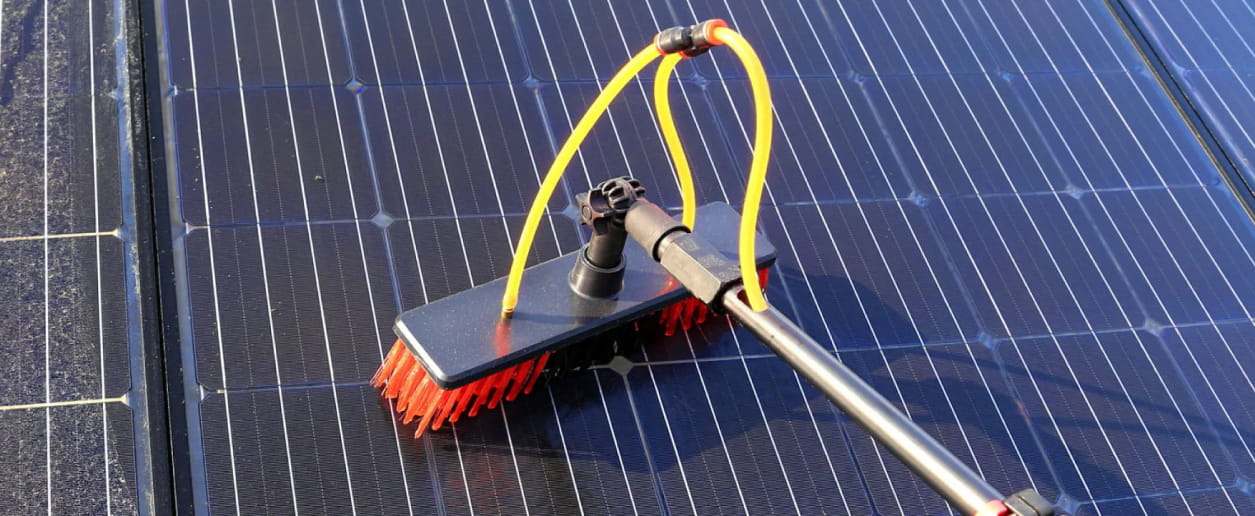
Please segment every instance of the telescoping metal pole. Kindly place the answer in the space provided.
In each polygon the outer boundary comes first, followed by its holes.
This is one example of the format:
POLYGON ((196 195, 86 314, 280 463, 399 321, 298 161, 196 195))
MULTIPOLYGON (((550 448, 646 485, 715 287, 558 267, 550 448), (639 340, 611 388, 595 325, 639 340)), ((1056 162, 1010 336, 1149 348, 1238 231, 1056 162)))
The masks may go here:
POLYGON ((753 311, 743 299, 740 269, 699 235, 693 233, 659 207, 642 197, 637 196, 628 203, 623 226, 635 240, 697 299, 718 311, 726 312, 750 330, 798 372, 822 391, 836 406, 849 415, 951 504, 965 514, 979 516, 1046 516, 1054 514, 1054 508, 1032 489, 1026 489, 1006 498, 902 413, 803 331, 772 307, 760 312, 753 311))
MULTIPOLYGON (((984 515, 1013 514, 1004 502, 1004 496, 907 417, 823 347, 773 307, 761 312, 754 312, 740 297, 743 289, 738 286, 727 290, 721 299, 724 310, 763 341, 767 346, 824 393, 836 406, 849 415, 943 497, 963 513, 984 515)), ((1048 514, 1045 507, 1032 507, 1030 514, 1048 514)), ((1020 498, 1005 499, 1014 507, 1020 498)), ((1021 492, 1017 496, 1035 495, 1021 492)), ((1016 507, 1015 514, 1024 510, 1016 507)))

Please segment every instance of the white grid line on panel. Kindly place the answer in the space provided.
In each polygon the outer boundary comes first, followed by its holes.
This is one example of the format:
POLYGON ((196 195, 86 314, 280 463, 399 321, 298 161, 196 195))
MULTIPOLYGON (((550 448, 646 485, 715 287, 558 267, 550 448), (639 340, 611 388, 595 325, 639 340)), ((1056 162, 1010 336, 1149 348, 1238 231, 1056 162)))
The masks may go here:
MULTIPOLYGON (((49 67, 48 62, 49 54, 48 41, 51 35, 48 2, 44 2, 43 7, 44 34, 43 41, 43 121, 42 125, 43 141, 43 234, 49 234, 49 219, 50 215, 49 190, 50 177, 49 172, 49 102, 48 81, 49 67)), ((49 240, 44 239, 43 246, 44 339, 44 389, 46 402, 51 402, 51 304, 49 277, 50 273, 50 251, 49 240)), ((50 411, 45 411, 45 439, 46 443, 45 464, 47 511, 49 516, 53 515, 52 474, 52 440, 50 411)))
MULTIPOLYGON (((262 282, 267 311, 267 319, 275 372, 276 383, 282 386, 282 378, 279 363, 278 339, 275 330, 269 273, 267 264, 263 231, 261 224, 256 224, 256 233, 258 244, 258 262, 261 268, 262 282)), ((245 153, 249 174, 251 191, 255 217, 257 221, 261 220, 251 136, 250 132, 247 105, 243 89, 239 90, 240 111, 245 147, 245 153)), ((295 476, 288 427, 286 405, 282 390, 277 391, 286 459, 294 512, 299 515, 300 509, 299 502, 297 498, 295 476)), ((228 0, 228 13, 231 23, 231 36, 237 78, 242 84, 243 80, 234 8, 234 0, 228 0)))
MULTIPOLYGON (((330 59, 319 2, 313 2, 318 23, 319 35, 329 84, 328 88, 332 102, 341 156, 347 182, 351 208, 354 218, 361 218, 352 181, 347 149, 340 114, 340 109, 333 78, 330 59)), ((386 343, 381 334, 378 325, 378 312, 374 298, 374 289, 370 276, 361 224, 355 222, 354 227, 363 269, 363 279, 370 308, 371 322, 379 352, 378 356, 381 362, 384 358, 386 343)), ((408 479, 398 426, 394 417, 390 419, 408 514, 413 516, 413 504, 410 492, 408 479)), ((393 400, 387 400, 390 411, 396 406, 393 400)))
MULTIPOLYGON (((960 242, 967 259, 971 262, 977 273, 981 286, 989 300, 999 321, 1012 344, 1013 349, 1019 354, 1019 350, 1016 337, 1013 335, 1000 307, 988 284, 963 236, 958 224, 950 213, 944 199, 939 197, 938 199, 946 214, 946 217, 952 227, 960 238, 960 242)), ((924 159, 912 135, 910 130, 889 93, 883 83, 878 81, 882 91, 889 103, 895 118, 907 137, 909 145, 934 190, 938 190, 937 189, 927 162, 924 159)), ((868 62, 871 67, 873 74, 878 73, 875 64, 870 55, 851 19, 843 6, 838 4, 846 23, 850 28, 864 57, 868 62)), ((1051 423, 1056 429, 1056 433, 1062 435, 1058 428, 1058 424, 1045 401, 1045 399, 1037 385, 1037 381, 1029 370, 1028 375, 1030 380, 1043 404, 1051 423)), ((962 158, 951 142, 951 150, 960 161, 961 166, 967 174, 966 165, 962 163, 962 158)), ((1065 450, 1068 450, 1069 457, 1080 476, 1080 468, 1076 463, 1076 459, 1072 456, 1071 449, 1065 446, 1065 450)), ((998 237, 1003 243, 1004 250, 1014 259, 1006 245, 1000 231, 998 237)), ((1072 373, 1073 381, 1083 395, 1083 390, 1080 385, 1074 373, 1072 373)), ((896 47, 898 47, 899 52, 905 60, 905 54, 894 37, 896 47)), ((1095 421, 1100 421, 1091 406, 1089 410, 1094 417, 1095 421)), ((1019 273, 1019 276, 1027 288, 1027 284, 1022 273, 1019 273)), ((1030 289, 1029 293, 1034 299, 1034 306, 1038 304, 1030 289)), ((1053 331, 1050 326, 1046 320, 1047 331, 1053 331)), ((940 116, 939 118, 933 110, 933 115, 940 122, 940 116)), ((948 133, 945 134, 946 140, 951 141, 948 133)), ((1088 493, 1088 485, 1084 483, 1083 476, 1082 481, 1088 493)), ((923 93, 923 87, 918 85, 918 78, 916 84, 923 93)), ((1042 310, 1038 307, 1037 310, 1040 316, 1042 310)), ((1109 439, 1106 439, 1109 447, 1111 447, 1109 439)), ((1017 263, 1016 268, 1018 273, 1019 268, 1017 263)), ((990 216, 992 223, 994 217, 990 216)), ((1044 314, 1041 318, 1045 321, 1044 314)), ((931 103, 929 100, 930 109, 931 111, 931 103)), ((1101 428, 1101 421, 1098 423, 1101 428)), ((943 132, 946 131, 942 126, 943 132)), ((1127 480, 1127 472, 1125 476, 1127 480)), ((1086 404, 1089 405, 1087 400, 1086 404)))
MULTIPOLYGON (((201 184, 208 184, 204 155, 203 131, 201 122, 198 83, 196 68, 196 53, 190 50, 194 47, 192 32, 190 0, 184 0, 185 20, 188 31, 189 59, 191 72, 192 92, 197 141, 197 156, 201 171, 201 184)), ((231 469, 232 492, 236 516, 241 516, 237 468, 234 450, 234 438, 232 424, 230 417, 230 395, 224 392, 223 399, 229 458, 231 469)), ((206 231, 209 266, 214 311, 214 328, 221 328, 221 315, 217 281, 217 270, 212 231, 206 231)), ((216 331, 219 357, 219 372, 225 387, 227 379, 225 361, 224 341, 221 331, 216 331)), ((211 222, 209 209, 210 203, 207 187, 203 193, 203 204, 206 214, 206 223, 211 222)))
MULTIPOLYGON (((283 49, 282 32, 275 0, 271 0, 271 5, 274 12, 274 22, 276 33, 276 46, 279 51, 280 64, 284 85, 284 92, 289 118, 296 170, 299 181, 302 206, 306 221, 305 225, 311 256, 312 273, 315 289, 330 381, 335 382, 335 369, 325 308, 312 226, 309 222, 310 214, 305 185, 303 168, 294 112, 290 92, 286 57, 283 49)), ((331 388, 341 454, 343 461, 349 500, 352 512, 356 514, 357 508, 344 433, 338 393, 337 389, 331 388)), ((295 504, 296 486, 291 464, 289 459, 289 471, 295 504)), ((278 372, 278 353, 276 348, 276 375, 278 372)), ((294 509, 299 513, 299 506, 294 509)), ((259 239, 261 231, 258 227, 259 239)), ((347 178, 350 183, 352 178, 347 178)))
MULTIPOLYGON (((1147 272, 1138 259, 1122 232, 1117 231, 1117 236, 1126 252, 1132 257, 1134 264, 1142 278, 1147 284, 1158 305, 1168 319, 1169 324, 1175 326, 1176 324, 1175 319, 1167 308, 1162 298, 1147 272)), ((1205 384, 1212 395, 1223 408, 1223 403, 1220 402, 1220 398, 1208 379, 1202 366, 1195 357, 1193 351, 1187 346, 1184 348, 1197 369, 1202 373, 1205 384)), ((1114 157, 1107 148, 1101 137, 1100 133, 1089 121, 1088 114, 1081 110, 1082 114, 1089 126, 1090 130, 1095 136, 1106 151, 1108 159, 1114 164, 1116 163, 1114 157)), ((1230 425, 1235 430, 1235 434, 1249 455, 1255 458, 1249 446, 1242 437, 1240 433, 1236 431, 1236 423, 1233 422, 1228 410, 1224 410, 1224 414, 1230 425)), ((1101 196, 1094 196, 1107 219, 1111 224, 1113 228, 1118 228, 1115 221, 1115 218, 1107 207, 1101 196)), ((1223 341, 1225 337, 1220 331, 1214 319, 1210 317, 1210 313, 1207 311, 1210 325, 1214 328, 1223 341)), ((1031 81, 1028 83, 1036 98, 1039 104, 1045 108, 1046 103, 1042 101, 1031 81)), ((1158 235, 1158 230, 1154 225, 1144 206, 1141 206, 1143 216, 1147 219, 1158 235)), ((1063 133, 1059 130, 1048 110, 1046 110, 1047 115, 1050 120, 1052 125, 1061 138, 1063 133)), ((1072 99, 1074 105, 1080 110, 1082 106, 1072 93, 1070 88, 1066 88, 1072 99)), ((1159 238, 1160 242, 1171 256, 1171 250, 1161 236, 1159 238)), ((1108 97, 1109 101, 1114 109, 1116 107, 1114 103, 1110 101, 1110 97, 1108 97)), ((1178 328, 1178 335, 1185 339, 1178 328)), ((1036 32, 1032 31, 1034 38, 1036 38, 1036 32)), ((1084 170, 1078 163, 1078 169, 1084 170)), ((1057 67, 1055 67, 1056 74, 1059 73, 1057 67)), ((1089 182, 1087 174, 1085 176, 1086 181, 1089 182)), ((1100 81, 1096 74, 1095 80, 1100 81)), ((1071 155, 1071 148, 1067 149, 1071 155)), ((1025 19, 1022 13, 1020 18, 1025 19)), ((1178 272, 1181 270, 1178 263, 1178 272)), ((1149 106, 1149 101, 1144 98, 1149 106)), ((1037 45, 1041 46, 1040 40, 1037 45)), ((1137 86, 1136 81, 1133 85, 1137 86)), ((1184 272, 1181 276, 1185 277, 1184 272)), ((1053 68, 1053 60, 1051 62, 1053 68)), ((1141 91, 1139 86, 1138 91, 1141 91)), ((1075 156, 1072 157, 1075 161, 1075 156)), ((1019 66, 1017 61, 1017 68, 1019 66)), ((1188 283, 1188 276, 1186 280, 1188 283)))
MULTIPOLYGON (((1176 487, 1180 488, 1175 476, 1160 452, 1158 443, 1147 426, 1118 373, 1107 352, 1085 313, 1083 308, 1075 296, 1070 283, 1059 267, 1050 248, 1046 247, 1047 252, 1059 275, 1064 282, 1085 323, 1087 329, 1116 378, 1126 399, 1133 408, 1141 426, 1155 448, 1160 461, 1176 487)), ((1056 201, 1094 268, 1098 273, 1103 283, 1125 322, 1131 327, 1133 323, 1111 284, 1091 250, 1089 244, 1083 237, 1060 195, 1056 195, 1056 201)), ((1167 395, 1213 475, 1218 484, 1223 485, 1215 469, 1163 377, 1146 347, 1140 332, 1132 333, 1164 391, 1167 395)), ((1012 122, 1018 135, 1047 184, 1052 183, 1044 168, 1003 98, 989 75, 985 74, 986 80, 1003 110, 1012 122)), ((1036 222, 1027 206, 1021 201, 1021 207, 1044 246, 1046 240, 1042 237, 1036 222)), ((979 56, 965 35, 960 31, 966 45, 973 58, 979 61, 979 56)), ((958 26, 958 22, 947 4, 943 4, 952 21, 958 26)), ((1003 173, 1010 184, 1014 185, 1004 166, 1003 173)), ((1188 501, 1182 497, 1182 502, 1189 506, 1188 501)), ((939 58, 944 63, 944 58, 937 52, 939 58)), ((923 25, 917 14, 916 19, 923 25)))
MULTIPOLYGON (((1180 486, 1175 474, 1172 472, 1171 467, 1163 456, 1158 442, 1150 430, 1136 404, 1133 400, 1126 387, 1122 378, 1117 370, 1108 353, 1106 348, 1098 337, 1093 331, 1093 326, 1085 312, 1084 308, 1076 295, 1070 282, 1067 277, 1063 272, 1053 252, 1049 247, 1035 219, 1021 198, 1019 204, 1027 217, 1034 232, 1043 245, 1048 257, 1065 286, 1072 301, 1076 306, 1086 327, 1111 371, 1115 377, 1124 396, 1129 405, 1133 408, 1134 413, 1138 420, 1139 424, 1148 437, 1153 448, 1161 464, 1164 468, 1174 486, 1179 490, 1180 486)), ((1011 186, 1012 190, 1017 190, 1014 181, 1002 161, 995 147, 990 140, 979 120, 976 116, 965 94, 950 74, 951 82, 972 119, 982 136, 986 144, 994 155, 995 159, 998 163, 1003 175, 1011 186)), ((1067 215, 1069 221, 1072 225, 1074 231, 1089 255, 1095 267, 1101 276, 1103 281, 1116 303, 1125 319, 1127 324, 1132 325, 1124 310, 1111 287, 1100 267, 1089 252, 1088 244, 1084 240, 1072 221, 1070 215, 1067 215)), ((986 73, 984 76, 993 90, 1008 117, 1015 125, 1017 131, 1023 139, 1023 134, 1013 116, 1002 100, 1001 94, 997 90, 990 77, 986 73)), ((927 36, 933 49, 948 74, 950 73, 949 69, 944 57, 936 46, 930 35, 927 36)), ((924 29, 925 33, 928 34, 926 26, 920 18, 913 5, 908 3, 911 7, 912 11, 915 15, 916 19, 924 29)), ((1198 444, 1199 449, 1207 463, 1209 468, 1212 468, 1211 462, 1206 456, 1205 452, 1195 437, 1195 443, 1198 444)), ((1029 146, 1027 140, 1024 140, 1024 144, 1033 155, 1033 161, 1038 162, 1035 154, 1029 146)), ((1145 348, 1140 334, 1134 333, 1135 337, 1144 350, 1145 348)), ((974 58, 979 59, 974 50, 971 48, 969 43, 968 49, 972 52, 974 58)), ((1182 421, 1186 423, 1187 429, 1189 428, 1188 423, 1178 409, 1178 413, 1181 415, 1182 421)), ((1182 501, 1188 509, 1189 503, 1182 495, 1182 501)), ((1168 389, 1160 376, 1160 381, 1167 393, 1168 389)), ((960 28, 965 43, 969 42, 960 28)), ((1061 207, 1066 210, 1063 206, 1061 199, 1057 199, 1061 207)), ((1043 175, 1049 183, 1049 179, 1042 169, 1043 175)), ((1151 362, 1153 367, 1153 361, 1147 353, 1147 357, 1151 362)), ((1156 375, 1159 376, 1157 368, 1155 369, 1156 375)), ((1175 398, 1172 404, 1176 405, 1175 398)), ((1221 481, 1216 477, 1217 483, 1221 481)), ((1039 162, 1037 167, 1041 168, 1039 162)), ((1213 467, 1213 474, 1216 472, 1213 467)), ((1064 360, 1068 360, 1065 355, 1064 360)), ((1172 396, 1169 391, 1168 396, 1172 396)), ((946 10, 949 12, 948 5, 946 10)), ((1193 435, 1192 429, 1190 434, 1193 435)), ((955 22, 957 27, 957 19, 955 22)), ((1060 352, 1063 355, 1062 349, 1060 352)), ((953 16, 951 12, 952 21, 953 16)))
MULTIPOLYGON (((100 394, 102 398, 106 397, 105 334, 103 299, 103 279, 101 259, 99 175, 99 163, 97 143, 97 120, 96 109, 92 106, 90 115, 91 133, 93 196, 93 227, 97 235, 94 240, 96 284, 97 322, 97 333, 100 350, 100 394)), ((112 499, 110 482, 111 476, 109 456, 110 452, 108 434, 109 424, 107 407, 102 406, 101 415, 104 464, 105 498, 106 513, 112 516, 112 499)), ((89 0, 87 4, 88 24, 89 71, 90 97, 94 101, 96 93, 94 19, 94 2, 89 0)))
MULTIPOLYGON (((388 109, 387 96, 384 89, 379 88, 380 101, 391 150, 393 166, 395 167, 404 210, 407 218, 411 217, 411 213, 407 191, 405 187, 403 171, 399 161, 399 154, 390 113, 388 109)), ((375 75, 376 82, 382 82, 380 69, 373 36, 366 7, 365 0, 358 1, 375 75)), ((409 235, 424 304, 430 302, 422 269, 422 262, 418 253, 418 243, 412 221, 406 222, 409 235)), ((473 513, 474 509, 469 484, 465 481, 466 477, 464 462, 455 427, 453 432, 455 447, 459 468, 468 502, 468 509, 473 513)), ((457 223, 459 242, 462 243, 462 252, 465 260, 466 251, 461 232, 460 223, 457 223)), ((468 278, 473 282, 469 272, 469 260, 467 260, 468 278)), ((452 192, 450 187, 450 199, 452 199, 452 192)), ((411 28, 410 33, 412 39, 413 33, 411 28)), ((417 49, 414 54, 417 60, 417 49)), ((443 164, 443 153, 440 158, 443 164)))
MULTIPOLYGON (((911 235, 917 251, 923 260, 938 291, 941 295, 950 319, 957 331, 962 333, 962 327, 958 320, 956 312, 942 286, 932 264, 923 248, 922 244, 901 203, 895 203, 903 220, 907 222, 908 230, 911 235)), ((892 187, 887 171, 880 159, 879 153, 871 142, 867 132, 852 102, 839 78, 827 52, 821 44, 819 46, 832 77, 837 83, 842 96, 854 117, 865 142, 871 151, 883 178, 887 186, 892 187)), ((806 87, 803 83, 802 90, 830 150, 837 162, 847 186, 853 192, 853 186, 833 146, 825 125, 814 106, 806 87)), ((1032 487, 1036 490, 1036 483, 1024 462, 1019 446, 1010 430, 1002 410, 995 410, 1001 425, 1009 440, 1017 458, 1024 469, 1025 475, 1032 487)), ((968 354, 986 392, 989 397, 991 405, 996 408, 999 404, 969 344, 965 342, 964 347, 968 354)), ((888 264, 877 240, 870 222, 861 206, 859 208, 865 227, 872 236, 878 252, 885 267, 889 270, 888 264)), ((818 40, 819 36, 815 29, 813 24, 798 0, 798 4, 802 11, 813 36, 818 40)), ((903 306, 907 308, 909 317, 909 308, 895 279, 893 282, 903 306)), ((791 67, 794 71, 795 75, 799 75, 790 56, 788 57, 791 67)), ((767 10, 768 18, 771 22, 774 30, 776 26, 769 10, 767 10)), ((957 422, 959 416, 953 414, 957 422)), ((917 337, 920 332, 916 326, 917 337)), ((933 363, 929 356, 929 364, 933 363)), ((923 344, 923 340, 920 336, 921 344, 923 344)), ((781 33, 776 29, 777 35, 781 33)), ((953 413, 953 406, 950 407, 953 413)))

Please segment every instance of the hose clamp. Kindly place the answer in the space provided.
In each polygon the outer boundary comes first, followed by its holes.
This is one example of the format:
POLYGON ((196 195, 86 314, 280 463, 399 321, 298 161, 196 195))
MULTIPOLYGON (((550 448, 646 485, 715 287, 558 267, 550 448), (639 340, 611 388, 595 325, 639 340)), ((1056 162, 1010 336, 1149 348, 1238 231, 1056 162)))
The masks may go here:
POLYGON ((705 53, 712 47, 723 44, 713 35, 716 28, 729 26, 723 19, 710 19, 691 26, 678 26, 665 29, 657 34, 655 38, 655 47, 661 55, 679 53, 686 58, 695 57, 705 53))

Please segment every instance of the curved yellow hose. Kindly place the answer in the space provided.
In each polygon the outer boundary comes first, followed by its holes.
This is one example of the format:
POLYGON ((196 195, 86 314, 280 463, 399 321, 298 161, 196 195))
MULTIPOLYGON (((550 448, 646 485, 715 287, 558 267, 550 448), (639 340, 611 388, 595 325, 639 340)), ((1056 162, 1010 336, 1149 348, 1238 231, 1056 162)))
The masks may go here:
POLYGON ((714 29, 713 39, 731 48, 741 61, 749 76, 755 104, 755 134, 751 166, 747 182, 739 234, 739 262, 748 304, 755 311, 765 311, 768 306, 758 277, 755 250, 756 225, 764 187, 770 152, 773 125, 770 92, 765 72, 757 55, 748 42, 737 32, 724 27, 714 29))
MULTIPOLYGON (((755 103, 755 135, 752 158, 739 231, 739 261, 749 307, 757 312, 768 308, 758 275, 755 253, 756 228, 769 159, 773 125, 770 92, 765 72, 755 51, 740 34, 726 27, 718 27, 713 30, 711 43, 727 45, 740 59, 749 76, 755 103)), ((533 239, 548 202, 575 152, 612 101, 638 72, 660 55, 652 44, 636 54, 609 82, 582 117, 560 149, 545 177, 529 211, 511 267, 502 301, 502 318, 510 318, 518 304, 518 293, 533 239)), ((668 89, 670 75, 682 56, 672 53, 664 59, 658 70, 654 88, 655 101, 661 130, 674 162, 681 189, 683 210, 682 223, 691 229, 695 223, 696 195, 689 164, 680 142, 669 103, 668 89)))
POLYGON ((527 216, 512 263, 502 301, 502 317, 509 319, 518 303, 518 294, 533 239, 549 200, 559 183, 563 173, 584 139, 612 101, 635 75, 660 55, 652 43, 635 55, 609 82, 582 117, 557 154, 542 183, 527 216))
POLYGON ((691 170, 681 143, 670 106, 669 97, 669 86, 671 73, 683 57, 679 54, 669 54, 661 61, 657 70, 653 93, 660 129, 672 158, 681 191, 682 207, 682 223, 691 230, 694 228, 696 213, 696 193, 691 170))

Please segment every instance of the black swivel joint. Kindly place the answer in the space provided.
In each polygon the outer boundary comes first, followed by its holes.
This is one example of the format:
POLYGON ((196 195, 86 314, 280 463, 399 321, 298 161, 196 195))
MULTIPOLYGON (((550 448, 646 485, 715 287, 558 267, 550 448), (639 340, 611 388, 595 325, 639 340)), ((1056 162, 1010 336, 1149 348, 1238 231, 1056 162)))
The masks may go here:
POLYGON ((635 178, 621 177, 604 181, 591 190, 576 196, 576 201, 580 214, 580 223, 592 229, 590 239, 569 277, 570 286, 576 292, 587 297, 606 298, 615 296, 622 288, 624 265, 623 252, 628 236, 624 223, 627 212, 646 191, 635 178))
POLYGON ((698 56, 706 52, 713 46, 719 44, 713 35, 715 29, 719 27, 727 27, 727 23, 721 19, 711 19, 689 26, 678 26, 665 29, 657 34, 655 41, 655 47, 662 55, 680 53, 686 58, 698 56))

